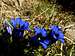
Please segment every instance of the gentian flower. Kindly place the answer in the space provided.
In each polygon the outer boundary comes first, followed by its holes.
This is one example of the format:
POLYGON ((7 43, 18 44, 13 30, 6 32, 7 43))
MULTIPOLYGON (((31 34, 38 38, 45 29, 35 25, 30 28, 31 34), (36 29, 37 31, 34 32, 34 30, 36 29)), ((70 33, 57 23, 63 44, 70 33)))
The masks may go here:
POLYGON ((41 37, 46 37, 47 36, 47 32, 45 28, 40 28, 37 26, 35 26, 34 29, 36 37, 38 38, 39 36, 36 35, 41 34, 39 42, 39 44, 41 44, 44 49, 46 49, 49 43, 49 40, 45 39, 47 40, 41 39, 41 37))
POLYGON ((16 20, 15 20, 17 24, 19 24, 22 30, 29 30, 29 23, 24 21, 20 18, 18 18, 20 17, 16 18, 16 20))
POLYGON ((60 40, 63 44, 64 42, 64 35, 62 31, 60 30, 59 26, 54 25, 52 26, 51 27, 51 31, 50 36, 54 38, 56 40, 60 40))
POLYGON ((28 30, 29 28, 29 23, 24 21, 19 17, 15 17, 17 18, 13 20, 11 18, 11 22, 13 22, 12 26, 13 25, 14 26, 13 33, 14 34, 12 34, 14 39, 19 38, 19 39, 23 38, 24 30, 28 30))
POLYGON ((15 26, 20 25, 20 29, 24 30, 28 30, 29 28, 29 23, 24 21, 19 17, 16 17, 16 19, 13 19, 12 17, 11 22, 14 27, 17 27, 15 26))

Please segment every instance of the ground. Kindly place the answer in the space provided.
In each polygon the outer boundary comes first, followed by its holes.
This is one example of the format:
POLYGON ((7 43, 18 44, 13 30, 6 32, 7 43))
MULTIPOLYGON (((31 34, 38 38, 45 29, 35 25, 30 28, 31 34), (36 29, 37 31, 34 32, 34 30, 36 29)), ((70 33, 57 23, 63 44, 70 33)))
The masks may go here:
MULTIPOLYGON (((57 6, 56 1, 52 0, 53 1, 41 0, 10 0, 12 1, 8 0, 0 0, 0 17, 1 19, 0 20, 4 20, 6 18, 10 19, 11 16, 15 16, 13 17, 19 16, 23 19, 28 21, 33 25, 39 24, 37 25, 42 26, 44 25, 46 29, 47 27, 48 29, 48 25, 51 24, 55 24, 61 26, 64 32, 64 33, 65 37, 66 37, 73 41, 75 40, 75 25, 72 24, 74 24, 75 24, 75 15, 72 14, 75 12, 71 11, 67 10, 69 11, 65 11, 68 9, 62 10, 64 8, 60 5, 58 5, 57 6), (69 26, 71 27, 68 28, 64 31, 64 28, 68 26, 69 26), (27 20, 26 16, 30 16, 31 17, 27 20), (74 26, 72 26, 70 25, 72 25, 74 26)), ((51 55, 55 55, 55 53, 59 53, 58 50, 60 50, 60 46, 53 47, 56 45, 54 43, 51 48, 50 46, 46 51, 47 51, 47 56, 49 56, 49 53, 51 55)), ((68 53, 72 53, 68 50, 70 49, 70 51, 72 47, 69 47, 74 43, 70 43, 70 41, 66 39, 65 40, 64 48, 65 46, 66 48, 64 49, 68 51, 64 51, 68 54, 66 55, 71 55, 68 53)), ((44 52, 41 50, 43 50, 40 46, 38 50, 39 51, 35 50, 35 56, 42 56, 41 52, 44 52)), ((62 54, 65 55, 65 53, 62 54)))

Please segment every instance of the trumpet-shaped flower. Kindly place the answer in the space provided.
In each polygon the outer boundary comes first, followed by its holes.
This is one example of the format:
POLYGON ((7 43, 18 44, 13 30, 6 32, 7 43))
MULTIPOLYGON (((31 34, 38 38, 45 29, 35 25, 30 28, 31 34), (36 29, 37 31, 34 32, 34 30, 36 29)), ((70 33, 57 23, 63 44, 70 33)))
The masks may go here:
POLYGON ((18 24, 20 27, 20 29, 24 30, 28 30, 29 28, 29 23, 24 21, 19 17, 16 17, 16 19, 11 19, 11 22, 14 27, 16 27, 18 24))
POLYGON ((11 22, 14 27, 13 31, 13 35, 12 33, 14 39, 19 38, 19 39, 23 38, 24 30, 28 30, 29 28, 29 23, 24 21, 19 17, 15 18, 17 19, 11 19, 11 22))
POLYGON ((63 44, 64 42, 64 34, 63 33, 58 26, 54 25, 52 26, 51 27, 51 31, 50 36, 57 40, 60 40, 63 44))

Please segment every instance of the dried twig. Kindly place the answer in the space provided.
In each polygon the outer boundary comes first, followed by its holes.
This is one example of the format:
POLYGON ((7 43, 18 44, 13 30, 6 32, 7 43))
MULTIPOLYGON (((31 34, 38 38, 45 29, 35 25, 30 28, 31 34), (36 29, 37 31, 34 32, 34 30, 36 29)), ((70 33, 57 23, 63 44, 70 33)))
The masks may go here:
POLYGON ((65 27, 64 28, 64 29, 69 28, 73 26, 75 26, 75 24, 70 24, 72 25, 69 25, 65 27))
POLYGON ((72 40, 67 37, 63 37, 66 39, 73 43, 73 40, 72 40))
POLYGON ((72 56, 72 51, 74 47, 74 44, 73 47, 72 47, 70 52, 70 56, 72 56))

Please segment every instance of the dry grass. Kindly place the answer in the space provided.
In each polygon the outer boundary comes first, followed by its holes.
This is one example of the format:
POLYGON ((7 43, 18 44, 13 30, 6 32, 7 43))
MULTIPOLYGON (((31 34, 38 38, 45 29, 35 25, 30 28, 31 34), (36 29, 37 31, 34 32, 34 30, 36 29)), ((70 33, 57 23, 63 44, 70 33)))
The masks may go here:
MULTIPOLYGON (((28 22, 32 22, 30 23, 35 25, 36 24, 40 25, 44 24, 45 27, 48 28, 48 25, 53 24, 59 25, 63 28, 67 26, 72 24, 73 23, 74 25, 75 19, 74 20, 75 16, 71 14, 73 13, 69 11, 68 12, 62 11, 61 10, 62 7, 60 6, 58 6, 54 3, 56 2, 48 2, 47 0, 43 1, 37 0, 0 0, 0 16, 2 16, 2 18, 10 18, 10 16, 15 16, 13 17, 20 16, 25 20, 26 20, 25 17, 27 15, 31 16, 30 17, 30 21, 28 22)), ((52 47, 50 46, 47 51, 47 56, 55 55, 55 54, 59 52, 57 50, 59 49, 60 52, 60 46, 58 45, 59 46, 55 48, 54 46, 56 45, 52 44, 52 47)), ((68 32, 67 30, 65 33, 66 37, 68 37, 72 39, 74 39, 75 37, 71 37, 73 36, 75 32, 74 33, 72 32, 74 30, 71 29, 74 28, 75 26, 72 27, 68 29, 70 29, 73 30, 71 31, 68 32)), ((44 52, 41 50, 43 50, 40 46, 38 50, 40 51, 35 51, 35 56, 39 56, 36 54, 40 54, 38 55, 42 56, 42 53, 40 52, 44 52)), ((65 50, 67 47, 67 51, 65 52, 70 51, 68 50, 72 48, 69 46, 73 44, 69 44, 70 45, 66 46, 67 44, 65 44, 66 47, 65 50)), ((71 42, 66 40, 68 39, 65 39, 66 43, 70 43, 71 42)), ((55 0, 51 0, 53 1, 55 0)))

